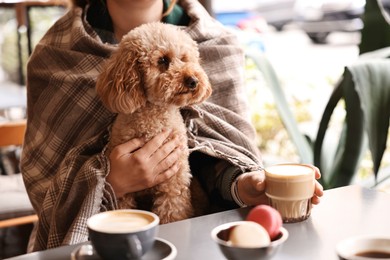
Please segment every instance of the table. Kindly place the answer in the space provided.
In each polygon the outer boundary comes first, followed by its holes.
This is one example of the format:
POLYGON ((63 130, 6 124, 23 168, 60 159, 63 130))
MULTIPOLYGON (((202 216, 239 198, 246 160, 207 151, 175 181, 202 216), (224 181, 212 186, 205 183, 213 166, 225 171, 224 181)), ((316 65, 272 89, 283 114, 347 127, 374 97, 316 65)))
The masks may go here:
MULTIPOLYGON (((335 250, 336 244, 343 239, 357 235, 373 235, 390 236, 390 194, 384 193, 354 185, 329 190, 325 191, 321 203, 313 208, 311 217, 307 220, 299 223, 283 224, 289 232, 289 238, 272 260, 299 260, 310 260, 314 259, 325 260, 338 259, 335 250)), ((216 244, 211 240, 210 233, 213 228, 219 224, 244 219, 250 208, 243 208, 232 210, 162 225, 160 227, 158 236, 171 242, 178 248, 177 260, 206 259, 214 260, 225 259, 216 244)), ((70 253, 79 245, 73 245, 24 255, 11 259, 18 260, 29 260, 38 259, 42 260, 57 259, 70 259, 70 253)))

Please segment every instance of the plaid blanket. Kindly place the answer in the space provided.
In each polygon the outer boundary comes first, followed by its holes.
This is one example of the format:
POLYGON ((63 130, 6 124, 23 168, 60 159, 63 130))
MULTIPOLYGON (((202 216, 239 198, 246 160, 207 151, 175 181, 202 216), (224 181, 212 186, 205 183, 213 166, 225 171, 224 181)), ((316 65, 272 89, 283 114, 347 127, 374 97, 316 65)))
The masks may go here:
MULTIPOLYGON (((116 45, 104 43, 96 32, 86 20, 84 9, 74 7, 55 23, 38 44, 29 60, 27 84, 28 96, 28 123, 22 155, 21 168, 30 199, 40 219, 35 229, 34 251, 82 242, 88 239, 86 220, 92 215, 102 211, 115 209, 117 205, 114 193, 110 185, 104 180, 110 166, 103 152, 109 137, 109 127, 115 115, 105 109, 97 97, 95 91, 95 81, 103 67, 102 62, 108 58, 115 49, 116 45)), ((204 67, 208 74, 213 87, 213 94, 205 104, 183 110, 183 116, 188 128, 190 149, 224 160, 236 170, 229 170, 219 173, 211 171, 207 173, 220 175, 218 183, 221 196, 231 200, 230 185, 238 173, 259 169, 261 165, 260 155, 255 145, 255 133, 249 121, 248 107, 243 81, 243 68, 244 56, 236 38, 219 23, 209 16, 205 9, 195 0, 183 0, 179 2, 191 19, 190 25, 183 28, 198 42, 204 67)))

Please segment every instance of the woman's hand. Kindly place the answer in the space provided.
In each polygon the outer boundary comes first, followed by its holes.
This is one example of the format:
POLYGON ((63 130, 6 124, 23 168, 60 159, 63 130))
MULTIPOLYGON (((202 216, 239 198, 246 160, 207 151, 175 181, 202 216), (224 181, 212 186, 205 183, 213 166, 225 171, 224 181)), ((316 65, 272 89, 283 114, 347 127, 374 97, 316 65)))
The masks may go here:
MULTIPOLYGON (((268 200, 265 194, 265 175, 263 171, 256 171, 244 173, 237 177, 238 179, 237 187, 238 189, 238 194, 241 200, 247 205, 251 205, 268 204, 268 200)), ((323 187, 317 180, 315 183, 315 190, 312 199, 312 204, 317 205, 320 201, 320 197, 323 196, 323 187)), ((320 172, 318 168, 313 166, 315 170, 315 178, 319 179, 321 176, 320 172)))
MULTIPOLYGON (((312 204, 317 205, 320 203, 320 197, 324 196, 323 195, 323 188, 321 184, 317 181, 315 183, 315 189, 314 194, 312 198, 312 204)), ((313 166, 315 169, 315 177, 316 179, 320 179, 321 178, 321 174, 318 168, 314 166, 313 166)))
POLYGON ((139 191, 156 185, 172 177, 180 169, 179 157, 183 151, 184 146, 183 141, 177 136, 172 136, 169 131, 164 131, 145 143, 142 138, 136 138, 132 139, 127 142, 114 147, 109 156, 111 170, 107 176, 107 180, 112 186, 118 199, 127 193, 139 191), (169 138, 166 143, 167 138, 169 138))
POLYGON ((244 173, 237 177, 238 179, 237 181, 238 195, 242 202, 250 206, 262 204, 268 204, 268 199, 265 194, 265 176, 264 171, 255 171, 251 172, 244 173))

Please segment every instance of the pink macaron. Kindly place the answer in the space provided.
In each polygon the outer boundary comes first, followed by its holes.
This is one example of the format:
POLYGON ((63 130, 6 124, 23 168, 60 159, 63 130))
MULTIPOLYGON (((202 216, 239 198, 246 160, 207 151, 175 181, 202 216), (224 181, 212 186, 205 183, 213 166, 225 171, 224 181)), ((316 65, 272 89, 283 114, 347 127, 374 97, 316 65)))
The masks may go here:
POLYGON ((271 240, 275 239, 279 234, 280 233, 280 229, 282 226, 282 218, 279 212, 275 209, 270 206, 266 205, 258 205, 251 209, 247 216, 246 220, 255 222, 259 224, 265 228, 269 235, 271 240))

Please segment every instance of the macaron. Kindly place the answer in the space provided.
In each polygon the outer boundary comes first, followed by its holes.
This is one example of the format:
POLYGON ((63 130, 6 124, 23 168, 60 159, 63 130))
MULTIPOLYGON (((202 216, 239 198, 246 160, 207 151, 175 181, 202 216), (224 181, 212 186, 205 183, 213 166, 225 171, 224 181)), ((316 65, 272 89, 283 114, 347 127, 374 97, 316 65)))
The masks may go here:
POLYGON ((231 228, 229 236, 229 242, 232 246, 239 247, 252 248, 265 247, 270 244, 270 238, 267 231, 263 227, 257 223, 250 221, 242 221, 241 223, 231 228))
POLYGON ((270 206, 266 205, 258 205, 251 209, 246 218, 247 221, 252 221, 257 223, 261 225, 268 233, 271 240, 275 239, 278 236, 283 223, 282 218, 279 212, 275 209, 270 206))

